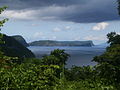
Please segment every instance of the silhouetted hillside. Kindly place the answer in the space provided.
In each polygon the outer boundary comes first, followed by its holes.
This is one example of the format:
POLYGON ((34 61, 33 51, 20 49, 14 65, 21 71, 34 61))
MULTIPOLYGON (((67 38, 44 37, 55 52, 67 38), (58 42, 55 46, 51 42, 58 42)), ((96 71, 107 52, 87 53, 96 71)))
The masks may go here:
POLYGON ((13 38, 19 42, 26 47, 28 47, 29 46, 23 37, 19 35, 14 35, 16 36, 12 36, 13 38))
POLYGON ((28 58, 35 57, 33 53, 19 42, 13 38, 14 37, 4 35, 3 37, 3 41, 5 41, 5 43, 0 45, 3 49, 3 52, 6 53, 4 54, 8 56, 19 57, 24 57, 28 58))

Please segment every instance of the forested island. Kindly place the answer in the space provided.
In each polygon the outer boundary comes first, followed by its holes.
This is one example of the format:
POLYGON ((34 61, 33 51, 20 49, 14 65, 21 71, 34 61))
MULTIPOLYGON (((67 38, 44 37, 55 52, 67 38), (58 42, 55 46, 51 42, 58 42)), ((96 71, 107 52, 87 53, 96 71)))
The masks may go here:
POLYGON ((86 47, 90 46, 88 47, 94 46, 93 42, 91 41, 59 41, 45 40, 41 40, 39 41, 35 41, 28 44, 31 46, 88 46, 86 47))

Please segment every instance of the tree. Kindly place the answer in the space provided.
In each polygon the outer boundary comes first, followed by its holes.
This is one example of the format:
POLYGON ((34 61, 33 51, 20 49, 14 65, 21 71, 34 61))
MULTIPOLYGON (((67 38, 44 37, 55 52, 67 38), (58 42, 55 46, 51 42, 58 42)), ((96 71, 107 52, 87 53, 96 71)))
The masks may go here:
POLYGON ((68 54, 64 52, 66 51, 57 49, 53 51, 52 51, 49 56, 44 56, 42 60, 42 63, 46 65, 59 65, 60 66, 65 65, 67 60, 68 60, 69 54, 68 54))
POLYGON ((52 50, 51 55, 53 55, 59 59, 59 62, 57 63, 61 64, 59 65, 66 64, 67 61, 69 57, 69 54, 65 53, 65 50, 61 50, 57 49, 53 51, 52 50))
MULTIPOLYGON (((3 63, 4 61, 5 56, 3 54, 1 46, 0 49, 0 63, 3 63)), ((0 27, 4 26, 2 25, 9 19, 4 19, 0 21, 0 27)), ((4 41, 2 41, 3 34, 0 33, 0 44, 4 43, 4 41)), ((0 9, 0 15, 4 10, 8 7, 3 7, 1 8, 0 9)), ((0 28, 0 30, 1 30, 1 29, 0 28)))
MULTIPOLYGON (((0 21, 0 26, 1 27, 2 27, 5 22, 9 20, 7 18, 0 21)), ((3 34, 0 33, 0 44, 4 42, 2 40, 3 34)), ((4 10, 8 7, 3 7, 1 8, 0 9, 0 15, 4 10)), ((1 30, 1 28, 0 27, 0 30, 1 30)))
POLYGON ((120 35, 115 33, 116 32, 112 32, 107 34, 108 42, 109 43, 112 45, 116 44, 120 44, 120 35))
POLYGON ((63 78, 64 80, 64 73, 66 61, 68 60, 69 54, 68 54, 64 52, 66 51, 57 49, 53 51, 52 51, 49 56, 44 56, 41 60, 42 65, 58 65, 60 68, 61 69, 54 71, 58 74, 56 76, 59 78, 63 78))
POLYGON ((114 32, 112 32, 108 34, 107 35, 108 40, 109 38, 108 43, 110 43, 110 45, 111 46, 107 47, 106 52, 103 52, 105 53, 99 56, 97 56, 92 60, 98 63, 97 67, 96 65, 96 70, 98 74, 98 75, 104 83, 106 85, 112 85, 117 89, 119 89, 120 87, 120 74, 119 76, 120 72, 120 35, 119 35, 114 32))
POLYGON ((76 66, 72 66, 72 68, 68 69, 65 70, 65 75, 67 80, 72 81, 79 81, 84 80, 82 81, 86 80, 91 79, 93 75, 93 70, 92 66, 82 66, 84 67, 76 66))
MULTIPOLYGON (((3 34, 1 32, 0 35, 0 68, 2 66, 6 67, 6 63, 7 65, 10 64, 12 62, 10 60, 18 59, 16 57, 14 58, 9 57, 4 55, 3 51, 2 53, 2 49, 1 45, 4 43, 6 43, 1 39, 3 38, 3 34)), ((0 21, 0 26, 1 27, 2 27, 5 22, 9 20, 6 18, 0 21)), ((0 14, 8 7, 5 6, 1 8, 0 9, 0 14)), ((0 27, 0 30, 1 30, 1 28, 0 27)), ((7 66, 7 67, 8 67, 9 66, 7 66)))

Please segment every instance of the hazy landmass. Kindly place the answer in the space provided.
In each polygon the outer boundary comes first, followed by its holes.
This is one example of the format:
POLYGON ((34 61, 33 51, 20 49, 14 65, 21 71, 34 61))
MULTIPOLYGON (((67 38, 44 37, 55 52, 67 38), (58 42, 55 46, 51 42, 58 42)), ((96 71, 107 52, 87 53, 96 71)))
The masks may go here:
POLYGON ((94 46, 93 42, 91 41, 59 41, 45 40, 41 40, 39 41, 35 41, 28 44, 31 46, 94 46))

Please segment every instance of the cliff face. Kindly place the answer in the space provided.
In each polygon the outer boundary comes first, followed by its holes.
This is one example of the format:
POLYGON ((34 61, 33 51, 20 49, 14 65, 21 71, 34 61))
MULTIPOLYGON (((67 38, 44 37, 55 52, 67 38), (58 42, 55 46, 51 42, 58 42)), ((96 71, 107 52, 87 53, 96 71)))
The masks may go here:
POLYGON ((57 41, 45 40, 41 40, 39 41, 35 41, 28 44, 31 46, 94 46, 93 42, 91 41, 57 41))
POLYGON ((19 35, 14 35, 16 36, 12 36, 13 38, 19 42, 26 47, 28 47, 29 46, 23 37, 19 35))
POLYGON ((23 57, 30 58, 35 57, 33 53, 19 42, 15 39, 13 37, 4 35, 3 37, 3 41, 5 41, 5 43, 0 45, 1 48, 2 46, 4 54, 8 56, 15 57, 23 57))

